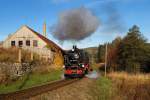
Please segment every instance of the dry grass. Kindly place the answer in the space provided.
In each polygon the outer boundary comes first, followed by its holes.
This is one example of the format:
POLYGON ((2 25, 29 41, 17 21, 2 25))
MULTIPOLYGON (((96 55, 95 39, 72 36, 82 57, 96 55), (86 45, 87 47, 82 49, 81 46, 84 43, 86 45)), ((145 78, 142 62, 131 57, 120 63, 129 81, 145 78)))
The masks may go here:
MULTIPOLYGON (((4 48, 0 48, 0 64, 1 62, 4 63, 14 63, 18 62, 19 58, 18 60, 19 56, 18 57, 19 54, 19 49, 17 48, 6 48, 8 49, 4 48)), ((32 63, 30 62, 35 63, 49 64, 52 62, 48 62, 43 58, 42 60, 39 55, 35 53, 33 53, 33 60, 31 60, 31 52, 27 50, 22 49, 21 52, 21 61, 24 63, 32 63)))
POLYGON ((133 75, 135 74, 128 74, 123 72, 121 73, 111 73, 107 76, 111 79, 114 86, 114 90, 116 90, 113 92, 117 92, 114 94, 116 94, 114 98, 118 100, 149 100, 150 96, 150 74, 139 74, 133 75))
POLYGON ((18 56, 17 52, 18 50, 14 48, 8 49, 0 48, 0 62, 13 62, 17 61, 17 54, 18 56), (10 55, 11 55, 11 56, 10 57, 10 55))
MULTIPOLYGON (((15 48, 7 48, 9 49, 0 48, 0 62, 12 63, 17 62, 18 62, 18 57, 19 49, 15 48)), ((31 56, 30 52, 27 51, 22 49, 22 62, 30 62, 31 60, 31 56)), ((34 54, 34 60, 38 60, 39 56, 38 58, 36 54, 34 54)))

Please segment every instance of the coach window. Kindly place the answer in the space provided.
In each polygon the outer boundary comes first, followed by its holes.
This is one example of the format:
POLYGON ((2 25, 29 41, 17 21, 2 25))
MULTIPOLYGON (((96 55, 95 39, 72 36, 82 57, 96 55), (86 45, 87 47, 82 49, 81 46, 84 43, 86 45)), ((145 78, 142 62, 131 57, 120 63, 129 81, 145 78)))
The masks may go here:
POLYGON ((22 47, 23 45, 23 41, 18 41, 19 47, 22 47))
POLYGON ((26 46, 30 46, 30 40, 26 40, 26 46))
POLYGON ((33 46, 36 47, 38 46, 38 41, 37 40, 33 40, 33 46))
POLYGON ((15 41, 11 41, 11 46, 15 46, 15 41))

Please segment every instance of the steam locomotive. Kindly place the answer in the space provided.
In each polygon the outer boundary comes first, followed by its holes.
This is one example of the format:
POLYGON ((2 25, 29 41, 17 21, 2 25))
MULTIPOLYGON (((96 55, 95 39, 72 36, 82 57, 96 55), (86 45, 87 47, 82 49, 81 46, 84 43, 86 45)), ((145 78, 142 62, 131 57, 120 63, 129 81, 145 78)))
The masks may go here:
POLYGON ((88 53, 83 50, 79 49, 74 45, 72 49, 72 50, 65 51, 64 56, 64 70, 65 68, 64 73, 65 78, 81 78, 85 76, 85 74, 87 74, 90 70, 89 61, 89 57, 88 53))

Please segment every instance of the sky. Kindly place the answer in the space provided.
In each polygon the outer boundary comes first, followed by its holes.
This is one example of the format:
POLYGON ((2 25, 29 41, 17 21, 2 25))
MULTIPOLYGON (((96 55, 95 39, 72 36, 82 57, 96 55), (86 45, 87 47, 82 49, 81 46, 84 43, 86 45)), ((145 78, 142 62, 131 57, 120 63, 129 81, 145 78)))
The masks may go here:
POLYGON ((2 41, 6 39, 9 34, 12 34, 16 32, 22 25, 26 25, 30 27, 41 34, 42 32, 43 23, 46 21, 48 38, 56 43, 60 46, 65 49, 69 49, 71 48, 73 44, 75 44, 80 48, 91 47, 108 42, 110 42, 116 38, 117 36, 121 36, 122 37, 126 35, 128 31, 128 29, 135 25, 135 24, 139 26, 140 28, 141 33, 148 39, 148 42, 150 42, 150 8, 150 0, 0 0, 0 41, 2 41), (60 13, 67 10, 72 9, 78 8, 83 6, 90 10, 93 14, 99 18, 100 22, 100 24, 98 28, 91 36, 86 38, 86 39, 76 42, 70 41, 64 41, 63 43, 53 37, 51 33, 51 26, 55 25, 57 23, 60 13), (106 28, 106 27, 111 25, 116 25, 121 27, 121 29, 115 28, 117 29, 106 28), (113 14, 117 15, 115 19, 113 20, 109 20, 109 16, 115 15, 113 14))

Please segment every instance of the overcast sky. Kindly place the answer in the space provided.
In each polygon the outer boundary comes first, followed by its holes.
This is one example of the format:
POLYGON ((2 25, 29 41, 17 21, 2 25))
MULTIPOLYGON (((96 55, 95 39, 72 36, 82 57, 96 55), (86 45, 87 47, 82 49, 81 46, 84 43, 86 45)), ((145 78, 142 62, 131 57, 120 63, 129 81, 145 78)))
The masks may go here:
POLYGON ((132 27, 135 24, 139 26, 141 31, 143 34, 148 40, 150 43, 150 0, 0 0, 0 41, 3 41, 9 35, 7 34, 12 34, 18 30, 22 25, 27 25, 32 28, 36 31, 42 33, 42 31, 43 23, 46 22, 47 26, 47 28, 48 38, 53 41, 57 43, 57 44, 65 49, 67 49, 71 48, 72 44, 76 44, 77 46, 82 48, 86 47, 97 46, 106 42, 109 42, 113 40, 117 36, 123 36, 127 33, 128 29, 132 27), (83 6, 87 8, 92 11, 93 14, 97 16, 100 20, 100 25, 96 32, 91 36, 83 40, 78 42, 66 41, 62 44, 52 36, 50 31, 50 27, 56 23, 57 23, 58 18, 60 13, 67 10, 81 7, 83 6), (120 29, 116 28, 115 29, 111 27, 111 26, 115 27, 119 25, 120 29))

